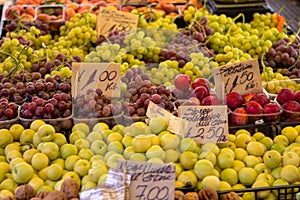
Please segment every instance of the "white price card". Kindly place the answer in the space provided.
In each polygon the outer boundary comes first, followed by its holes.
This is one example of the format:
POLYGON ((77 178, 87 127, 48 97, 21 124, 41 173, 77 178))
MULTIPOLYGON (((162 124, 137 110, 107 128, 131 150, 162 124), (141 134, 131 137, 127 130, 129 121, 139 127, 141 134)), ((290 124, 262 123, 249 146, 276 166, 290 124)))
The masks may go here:
POLYGON ((228 141, 228 121, 227 106, 222 105, 218 106, 179 106, 179 117, 186 121, 185 131, 185 137, 189 137, 194 139, 198 143, 209 143, 207 142, 216 143, 223 143, 228 141))
POLYGON ((131 161, 117 161, 117 169, 121 171, 126 170, 131 176, 130 192, 130 196, 131 200, 140 200, 144 199, 147 200, 151 199, 160 200, 174 200, 174 196, 175 188, 174 188, 176 176, 175 173, 175 165, 171 164, 165 164, 145 162, 131 161))

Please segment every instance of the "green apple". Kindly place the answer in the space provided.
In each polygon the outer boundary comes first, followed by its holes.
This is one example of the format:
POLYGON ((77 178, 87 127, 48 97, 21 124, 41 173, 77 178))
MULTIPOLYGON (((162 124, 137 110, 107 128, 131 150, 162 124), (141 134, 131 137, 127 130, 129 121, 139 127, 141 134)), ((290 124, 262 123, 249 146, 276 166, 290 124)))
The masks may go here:
POLYGON ((158 135, 152 134, 148 134, 147 136, 151 141, 151 146, 156 145, 160 145, 160 137, 159 139, 158 135))
POLYGON ((289 139, 284 135, 276 135, 273 140, 274 145, 275 144, 279 143, 284 145, 286 148, 289 144, 289 139))
POLYGON ((282 169, 282 166, 278 166, 280 167, 277 167, 273 169, 272 168, 271 175, 276 179, 280 179, 281 178, 280 173, 282 169))
POLYGON ((49 179, 53 181, 57 181, 61 178, 63 174, 63 170, 61 166, 57 164, 51 164, 48 169, 47 168, 46 174, 48 178, 49 179))
POLYGON ((40 126, 37 131, 36 133, 40 138, 42 141, 43 142, 49 142, 53 140, 54 138, 55 132, 56 132, 54 127, 52 125, 48 124, 43 124, 45 125, 40 126))
POLYGON ((219 155, 221 153, 227 153, 231 155, 232 157, 236 157, 235 156, 234 150, 228 147, 223 147, 225 148, 220 149, 219 155))
POLYGON ((14 194, 12 191, 7 190, 3 189, 5 190, 1 190, 0 193, 0 199, 7 199, 9 197, 13 198, 14 194))
POLYGON ((42 169, 43 170, 38 171, 38 176, 44 180, 44 181, 48 180, 47 173, 47 169, 48 171, 49 166, 46 167, 42 169))
POLYGON ((13 168, 12 172, 12 176, 13 180, 19 184, 23 184, 28 182, 32 177, 34 173, 34 171, 31 165, 25 162, 23 162, 16 164, 13 168))
POLYGON ((278 151, 274 150, 269 150, 268 152, 267 150, 263 156, 263 162, 266 166, 267 167, 271 169, 273 169, 279 166, 280 166, 282 158, 281 154, 278 151))
POLYGON ((72 132, 76 131, 80 131, 84 132, 86 136, 90 133, 90 129, 88 125, 85 123, 76 123, 72 128, 72 132))
POLYGON ((60 148, 60 154, 61 158, 66 159, 70 156, 72 155, 76 155, 78 154, 78 150, 76 146, 72 144, 67 144, 69 143, 62 145, 60 148))
POLYGON ((113 151, 109 151, 105 154, 104 159, 107 163, 108 158, 112 155, 115 154, 119 154, 117 152, 113 151))
POLYGON ((220 181, 220 186, 219 190, 221 191, 232 190, 232 187, 231 186, 228 182, 224 181, 220 181))
POLYGON ((60 191, 61 190, 61 186, 64 181, 65 180, 60 179, 62 180, 57 181, 54 186, 54 190, 60 191))
POLYGON ((125 134, 122 139, 122 141, 121 141, 123 145, 125 148, 132 145, 132 141, 133 137, 131 135, 127 134, 125 134))
POLYGON ((103 122, 99 122, 94 125, 92 130, 100 133, 104 131, 104 130, 108 130, 109 128, 109 126, 105 123, 103 122))
POLYGON ((232 169, 234 169, 238 174, 239 172, 242 168, 246 167, 245 163, 243 161, 239 160, 234 160, 233 166, 232 169))
MULTIPOLYGON (((266 187, 269 187, 269 184, 266 182, 262 180, 257 180, 253 183, 252 188, 266 187)), ((270 191, 271 190, 264 190, 262 191, 258 191, 257 193, 257 197, 259 198, 264 199, 269 195, 270 191)))
POLYGON ((121 142, 119 141, 114 141, 110 143, 109 143, 107 147, 107 150, 110 151, 114 151, 120 154, 122 154, 124 150, 124 148, 121 142))
POLYGON ((95 155, 102 155, 104 156, 107 151, 107 144, 102 140, 96 140, 92 142, 90 148, 94 154, 95 155))
POLYGON ((2 190, 6 190, 10 191, 14 193, 17 187, 18 187, 18 183, 13 179, 11 178, 7 178, 3 180, 0 184, 1 191, 2 190))
MULTIPOLYGON (((104 156, 100 157, 102 158, 93 159, 92 157, 90 161, 91 165, 92 168, 98 165, 99 164, 107 165, 106 164, 106 163, 104 159, 104 156)), ((96 156, 98 156, 97 154, 96 156)))
POLYGON ((184 183, 184 185, 188 185, 186 184, 190 183, 192 188, 195 188, 198 180, 197 181, 197 177, 195 173, 191 170, 189 170, 181 172, 177 178, 177 180, 178 180, 184 183))
POLYGON ((146 151, 146 155, 147 159, 155 158, 159 158, 163 160, 165 160, 165 151, 158 145, 154 145, 152 146, 146 151))
POLYGON ((246 167, 242 169, 241 169, 238 174, 239 180, 239 182, 246 186, 250 186, 255 182, 257 175, 257 174, 256 170, 250 167, 246 167))
POLYGON ((98 187, 101 187, 105 185, 107 174, 104 174, 101 176, 100 177, 97 184, 98 187))
POLYGON ((44 180, 39 177, 35 177, 31 178, 29 182, 27 183, 32 186, 35 192, 37 192, 39 188, 43 186, 44 184, 45 186, 45 184, 44 180))
POLYGON ((195 140, 191 138, 184 138, 182 139, 181 139, 179 147, 180 151, 183 152, 188 151, 195 152, 197 147, 197 144, 195 140))
POLYGON ((282 164, 283 166, 290 165, 295 165, 297 168, 299 165, 299 157, 297 153, 289 151, 290 152, 284 152, 282 156, 282 164))
POLYGON ((121 160, 125 160, 126 159, 122 156, 124 155, 118 154, 114 154, 110 156, 109 156, 107 160, 107 166, 111 168, 116 169, 117 165, 117 161, 119 160, 123 161, 121 160))
POLYGON ((260 158, 252 155, 249 155, 245 157, 243 161, 247 167, 249 167, 254 168, 257 164, 261 163, 260 158))
POLYGON ((221 169, 230 168, 233 166, 234 162, 234 157, 231 153, 225 152, 221 152, 217 157, 217 164, 221 169))
POLYGON ((165 158, 164 162, 166 163, 170 163, 172 162, 176 163, 178 160, 180 156, 180 152, 176 150, 172 149, 169 149, 165 151, 165 158))
POLYGON ((53 191, 53 188, 51 186, 44 184, 46 185, 41 186, 36 192, 37 194, 42 191, 49 191, 49 192, 53 191))
POLYGON ((238 160, 243 161, 246 156, 248 155, 248 151, 242 148, 235 148, 234 151, 235 155, 235 159, 238 160))
POLYGON ((89 160, 83 159, 81 159, 77 161, 74 165, 74 171, 81 177, 82 177, 88 174, 89 169, 91 168, 91 164, 90 164, 89 160))
POLYGON ((271 168, 267 167, 265 163, 260 163, 256 164, 254 168, 257 172, 258 174, 265 173, 271 173, 272 169, 271 171, 271 168))
POLYGON ((65 160, 65 168, 70 171, 73 171, 74 167, 74 165, 77 161, 81 159, 78 155, 72 155, 68 156, 65 160))
POLYGON ((9 162, 9 170, 12 171, 16 164, 24 162, 26 163, 26 161, 22 158, 16 157, 18 158, 16 158, 9 162))
POLYGON ((149 122, 149 127, 151 131, 153 134, 157 134, 167 129, 168 125, 168 120, 165 118, 161 116, 156 116, 158 117, 151 118, 149 122))
MULTIPOLYGON (((289 181, 288 183, 285 179, 280 178, 278 179, 277 179, 274 181, 272 186, 278 186, 276 187, 281 186, 285 186, 289 185, 289 181)), ((274 190, 272 191, 275 196, 277 197, 279 192, 281 193, 279 194, 284 194, 286 193, 286 189, 281 189, 278 191, 279 190, 274 190)))
POLYGON ((1 155, 0 158, 0 162, 4 162, 5 161, 6 163, 6 159, 5 156, 1 155))
POLYGON ((162 136, 168 133, 170 133, 170 132, 166 130, 164 131, 163 131, 158 134, 157 135, 160 140, 162 136))
POLYGON ((241 195, 242 197, 242 199, 249 200, 255 200, 255 193, 253 192, 245 192, 241 195))
POLYGON ((199 159, 206 159, 210 161, 211 161, 211 162, 214 166, 217 162, 217 159, 216 155, 212 152, 203 152, 199 155, 199 159))
MULTIPOLYGON (((35 131, 32 139, 32 142, 31 143, 35 146, 33 147, 37 147, 41 142, 42 144, 42 141, 38 135, 36 133, 35 135, 35 131)), ((29 129, 27 130, 31 130, 31 131, 33 130, 29 129)))
POLYGON ((138 153, 142 153, 146 152, 151 145, 151 140, 145 135, 139 135, 135 137, 134 137, 132 141, 132 146, 135 152, 138 153))
POLYGON ((94 167, 90 169, 89 168, 88 174, 89 178, 93 181, 97 183, 99 179, 103 174, 107 174, 108 172, 108 167, 106 165, 102 164, 99 164, 94 167))
POLYGON ((54 191, 55 183, 56 185, 57 181, 52 181, 54 180, 47 179, 45 182, 45 184, 51 186, 49 187, 53 188, 54 191))
POLYGON ((61 158, 57 158, 50 163, 52 164, 57 164, 61 166, 63 170, 64 168, 65 170, 65 160, 61 158))
POLYGON ((81 178, 81 185, 83 185, 90 181, 92 181, 88 174, 84 176, 81 178))
POLYGON ((22 158, 22 155, 20 151, 16 150, 11 150, 13 151, 8 152, 6 156, 6 160, 9 162, 16 158, 22 158))
POLYGON ((241 133, 237 135, 236 138, 235 143, 237 148, 238 147, 246 149, 247 146, 249 142, 251 142, 253 140, 251 136, 252 135, 249 135, 245 133, 241 133))
POLYGON ((266 182, 268 185, 268 186, 272 186, 274 181, 275 181, 274 177, 269 173, 260 173, 262 174, 258 174, 257 178, 256 176, 256 181, 259 180, 266 182))
POLYGON ((55 133, 54 137, 52 141, 53 142, 55 143, 60 147, 68 142, 67 141, 67 140, 64 134, 60 133, 55 133))
POLYGON ((290 144, 293 143, 299 134, 296 128, 291 126, 286 126, 288 127, 284 127, 281 131, 281 134, 287 137, 289 141, 290 144))
POLYGON ((36 132, 40 126, 44 125, 45 124, 47 123, 41 119, 37 119, 35 120, 31 123, 29 128, 34 131, 36 132))
POLYGON ((113 131, 109 129, 105 130, 101 133, 104 141, 106 142, 107 140, 107 136, 108 138, 109 134, 111 134, 113 131))
POLYGON ((286 146, 284 144, 280 143, 275 143, 277 144, 273 144, 271 148, 271 150, 276 150, 277 151, 282 155, 286 148, 286 146))
POLYGON ((79 130, 75 131, 74 131, 70 134, 69 139, 70 143, 73 144, 74 144, 77 139, 85 139, 86 137, 85 133, 79 130))
POLYGON ((5 148, 5 146, 13 142, 14 139, 13 136, 8 129, 0 129, 0 148, 5 148))
POLYGON ((86 183, 82 185, 81 190, 82 191, 83 191, 97 187, 97 183, 96 183, 92 181, 90 181, 86 182, 86 183))
POLYGON ((249 155, 258 156, 262 156, 264 153, 266 149, 264 145, 261 143, 256 141, 252 141, 250 142, 249 142, 246 148, 249 155))
POLYGON ((177 149, 179 147, 180 141, 180 137, 179 139, 178 135, 170 133, 167 133, 163 135, 160 140, 161 146, 164 150, 173 149, 177 149))
POLYGON ((70 178, 74 179, 78 184, 79 185, 81 185, 81 180, 80 176, 75 172, 73 171, 69 171, 65 173, 64 173, 62 177, 63 180, 70 178))
POLYGON ((92 157, 94 155, 92 150, 90 149, 85 148, 81 149, 78 153, 78 156, 82 159, 90 160, 92 157))
POLYGON ((295 182, 299 180, 299 172, 298 168, 294 165, 289 164, 284 166, 283 166, 281 170, 280 171, 280 177, 284 179, 290 183, 290 184, 295 182))
POLYGON ((129 127, 127 127, 128 134, 132 135, 131 136, 135 137, 139 135, 143 135, 150 134, 150 129, 145 122, 139 121, 137 122, 132 123, 129 127))
POLYGON ((198 160, 195 164, 194 167, 194 171, 197 176, 199 180, 201 180, 205 177, 209 175, 213 175, 214 171, 214 166, 209 160, 201 159, 202 160, 198 160))
POLYGON ((95 141, 98 140, 103 140, 103 137, 101 133, 95 131, 91 131, 93 132, 90 132, 86 138, 91 144, 95 141))
POLYGON ((84 148, 90 148, 90 142, 86 139, 79 138, 81 139, 77 139, 74 144, 76 146, 78 150, 80 150, 84 148))
POLYGON ((125 148, 123 152, 123 155, 126 160, 129 160, 131 155, 135 153, 135 152, 132 146, 129 146, 125 148))
POLYGON ((218 191, 220 187, 220 182, 219 178, 213 175, 209 175, 209 176, 204 177, 202 181, 202 187, 203 189, 208 188, 208 187, 213 188, 218 191))
POLYGON ((110 143, 114 141, 118 141, 121 142, 123 138, 123 135, 121 133, 115 132, 110 133, 107 137, 106 140, 107 143, 110 143))
MULTIPOLYGON (((295 152, 300 158, 300 147, 296 146, 294 147, 290 147, 292 148, 288 151, 295 152)), ((291 145, 290 144, 290 146, 291 146, 291 145)))
POLYGON ((130 156, 129 160, 135 161, 146 162, 147 160, 147 159, 144 153, 134 153, 130 156))
POLYGON ((60 152, 59 148, 57 144, 53 142, 43 142, 39 144, 37 148, 39 151, 47 155, 49 159, 49 160, 53 160, 60 156, 60 152))
POLYGON ((16 150, 20 152, 21 151, 20 144, 19 142, 14 142, 9 144, 5 147, 4 152, 4 154, 7 155, 7 153, 13 150, 16 150))
POLYGON ((157 163, 164 164, 164 161, 162 159, 158 158, 152 158, 147 161, 148 162, 157 163))
POLYGON ((49 159, 47 155, 43 153, 37 153, 34 155, 33 156, 31 160, 31 164, 34 169, 38 171, 48 166, 49 162, 49 159))
POLYGON ((205 152, 212 152, 217 156, 219 154, 220 150, 217 144, 213 143, 204 143, 206 144, 202 144, 201 147, 200 153, 205 152))
POLYGON ((8 173, 10 171, 9 166, 10 165, 6 162, 0 162, 0 170, 1 168, 0 173, 0 184, 6 177, 6 173, 8 173))
POLYGON ((257 141, 258 141, 265 137, 264 133, 260 132, 255 132, 252 137, 257 141))
POLYGON ((238 180, 238 174, 234 169, 230 168, 225 168, 227 169, 222 170, 220 174, 220 178, 222 181, 226 181, 227 182, 232 186, 236 184, 237 184, 238 180))
POLYGON ((265 136, 267 137, 264 137, 258 141, 261 143, 265 146, 266 150, 270 150, 273 144, 274 144, 272 138, 265 136))

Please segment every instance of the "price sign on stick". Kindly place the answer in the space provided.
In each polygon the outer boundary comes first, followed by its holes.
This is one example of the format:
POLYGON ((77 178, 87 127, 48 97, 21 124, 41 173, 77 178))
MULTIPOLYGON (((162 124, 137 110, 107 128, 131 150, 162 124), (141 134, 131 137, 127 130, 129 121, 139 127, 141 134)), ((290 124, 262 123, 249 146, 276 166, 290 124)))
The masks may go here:
POLYGON ((174 200, 174 190, 175 190, 174 186, 176 177, 175 172, 175 165, 169 164, 164 164, 147 162, 127 161, 117 161, 117 169, 121 171, 125 170, 131 175, 130 194, 130 200, 174 200))
POLYGON ((73 89, 72 93, 74 97, 80 94, 85 94, 88 89, 94 90, 98 88, 102 89, 103 93, 104 94, 111 97, 120 97, 120 88, 119 84, 120 78, 120 64, 114 63, 81 63, 73 65, 72 72, 72 85, 74 85, 74 89, 73 89))
MULTIPOLYGON (((249 93, 255 93, 262 92, 263 90, 260 72, 258 60, 257 59, 247 60, 247 61, 230 64, 213 69, 214 76, 214 80, 217 85, 224 84, 225 94, 229 93, 233 91, 239 92, 242 95, 249 93)), ((221 87, 216 86, 216 93, 219 94, 223 92, 219 90, 221 87)))
POLYGON ((150 118, 150 119, 152 118, 156 118, 154 117, 160 116, 167 119, 168 120, 169 120, 171 113, 151 101, 150 100, 147 108, 146 115, 146 116, 150 118))
POLYGON ((179 117, 186 121, 185 132, 185 137, 189 137, 194 139, 198 143, 206 143, 210 142, 215 143, 223 143, 228 141, 228 123, 227 106, 179 106, 179 117))
POLYGON ((102 35, 107 36, 110 31, 115 31, 113 30, 122 31, 129 31, 137 29, 138 19, 138 15, 133 14, 125 12, 114 10, 103 7, 101 7, 99 13, 97 17, 96 32, 97 30, 98 35, 102 35))

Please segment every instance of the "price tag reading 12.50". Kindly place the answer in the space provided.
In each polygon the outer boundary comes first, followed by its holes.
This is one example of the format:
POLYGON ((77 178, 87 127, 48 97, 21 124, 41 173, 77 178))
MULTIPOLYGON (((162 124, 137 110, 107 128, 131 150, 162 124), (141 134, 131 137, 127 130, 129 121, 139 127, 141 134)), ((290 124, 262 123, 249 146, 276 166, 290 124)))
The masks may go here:
POLYGON ((120 97, 120 88, 119 84, 120 78, 120 64, 116 63, 81 63, 74 66, 74 73, 72 67, 72 77, 76 77, 72 81, 74 84, 75 88, 73 92, 74 96, 81 94, 85 94, 87 90, 92 89, 94 92, 96 88, 100 88, 104 95, 111 97, 120 97))
POLYGON ((97 25, 96 30, 98 34, 98 35, 102 35, 107 36, 109 32, 116 30, 121 32, 122 31, 129 31, 137 29, 138 19, 138 15, 133 14, 120 11, 114 10, 107 8, 101 7, 99 13, 97 17, 97 25))
POLYGON ((185 128, 184 126, 185 132, 185 137, 193 138, 197 143, 209 143, 207 142, 215 143, 223 143, 228 141, 228 123, 227 106, 179 106, 179 117, 180 117, 187 122, 185 128))
MULTIPOLYGON (((255 93, 262 92, 263 90, 258 60, 256 59, 230 64, 214 69, 214 79, 216 84, 223 84, 225 90, 223 93, 227 94, 234 91, 239 93, 243 95, 249 93, 255 93)), ((221 93, 222 91, 216 91, 217 93, 221 93)), ((219 87, 217 85, 216 88, 218 90, 219 87)))

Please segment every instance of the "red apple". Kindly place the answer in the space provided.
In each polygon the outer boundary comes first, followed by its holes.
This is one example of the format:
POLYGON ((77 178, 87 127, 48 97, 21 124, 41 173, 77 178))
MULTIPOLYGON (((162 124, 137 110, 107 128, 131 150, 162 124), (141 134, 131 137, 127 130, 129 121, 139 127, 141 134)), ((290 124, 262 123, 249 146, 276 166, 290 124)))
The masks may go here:
POLYGON ((255 93, 248 93, 250 94, 245 94, 243 97, 244 101, 244 105, 245 104, 251 100, 252 100, 252 99, 255 95, 255 93))
POLYGON ((251 100, 254 101, 258 102, 261 106, 263 106, 270 102, 270 100, 266 94, 262 92, 263 93, 256 93, 251 100))
POLYGON ((294 93, 295 99, 293 99, 299 103, 300 103, 300 90, 298 90, 294 93))
POLYGON ((198 98, 196 97, 191 97, 183 103, 182 102, 182 106, 199 106, 201 104, 198 98))
POLYGON ((273 102, 271 102, 264 105, 264 114, 267 114, 264 116, 264 120, 267 122, 274 122, 278 120, 280 115, 280 110, 281 110, 278 104, 273 102), (275 114, 273 115, 270 114, 275 114))
POLYGON ((245 108, 241 107, 237 108, 236 108, 231 115, 231 121, 234 125, 243 126, 241 125, 246 125, 248 122, 248 116, 246 111, 245 108))
POLYGON ((207 79, 203 78, 198 78, 196 79, 192 82, 191 87, 194 89, 199 86, 203 86, 206 87, 206 88, 209 92, 211 88, 210 83, 207 79))
POLYGON ((203 99, 209 95, 209 93, 207 89, 205 89, 207 88, 203 86, 199 86, 197 87, 193 90, 192 95, 196 97, 201 101, 203 100, 201 99, 203 99))
POLYGON ((237 92, 231 92, 227 94, 225 98, 225 101, 228 107, 232 110, 233 110, 239 107, 243 104, 243 100, 244 100, 242 95, 237 92))
POLYGON ((283 88, 278 92, 277 97, 278 104, 279 103, 282 105, 288 101, 291 101, 295 99, 295 95, 293 91, 289 88, 283 88))
POLYGON ((182 90, 186 90, 189 89, 191 82, 191 80, 189 76, 185 74, 178 74, 174 79, 174 86, 178 89, 182 90))
POLYGON ((262 114, 263 112, 263 108, 262 108, 261 104, 257 103, 259 102, 253 101, 249 101, 246 105, 246 112, 249 114, 262 114))
POLYGON ((204 105, 219 105, 221 104, 220 101, 215 94, 211 94, 206 97, 202 99, 201 104, 204 105))

